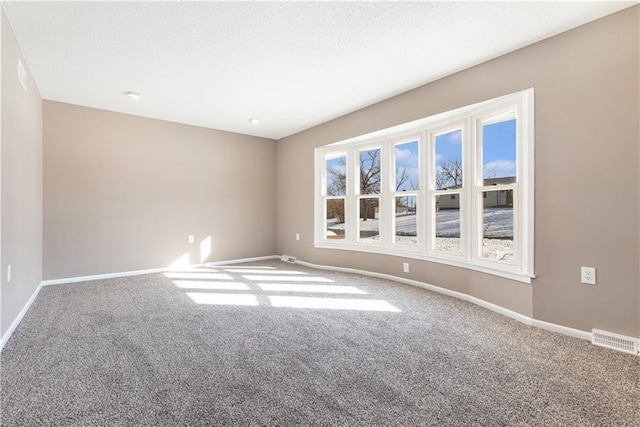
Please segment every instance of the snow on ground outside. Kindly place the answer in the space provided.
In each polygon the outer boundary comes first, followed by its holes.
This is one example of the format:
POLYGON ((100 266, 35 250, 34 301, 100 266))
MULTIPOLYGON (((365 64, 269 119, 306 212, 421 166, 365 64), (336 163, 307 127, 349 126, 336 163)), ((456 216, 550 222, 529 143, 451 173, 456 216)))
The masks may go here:
MULTIPOLYGON (((485 231, 484 236, 488 238, 511 238, 513 234, 513 208, 486 208, 484 215, 484 223, 485 231)), ((441 210, 436 213, 436 237, 459 237, 460 231, 460 219, 458 210, 441 210)), ((409 214, 396 217, 396 229, 401 235, 410 236, 416 236, 416 214, 409 214)), ((379 230, 379 219, 369 219, 366 221, 360 221, 360 230, 366 232, 375 232, 379 230)), ((328 229, 334 231, 343 231, 345 227, 344 223, 335 223, 328 223, 328 229)))
MULTIPOLYGON (((484 234, 482 256, 486 258, 501 260, 507 262, 514 262, 513 245, 513 208, 486 208, 484 215, 484 234)), ((435 250, 450 253, 460 253, 460 222, 458 210, 441 210, 436 213, 436 229, 435 250)), ((416 218, 415 214, 396 217, 396 228, 397 232, 396 243, 417 246, 416 227, 416 218)), ((363 237, 361 241, 377 241, 379 237, 379 219, 369 219, 365 221, 360 221, 360 230, 364 235, 371 234, 367 237, 363 237)), ((327 237, 340 235, 344 234, 345 223, 334 223, 328 225, 327 237)))

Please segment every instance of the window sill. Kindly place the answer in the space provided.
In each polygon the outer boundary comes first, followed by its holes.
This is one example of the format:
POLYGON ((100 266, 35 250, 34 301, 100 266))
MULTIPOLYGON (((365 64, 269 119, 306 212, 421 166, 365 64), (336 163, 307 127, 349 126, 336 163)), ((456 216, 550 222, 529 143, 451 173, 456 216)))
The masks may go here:
POLYGON ((513 269, 503 269, 497 268, 490 264, 490 261, 485 264, 472 263, 462 259, 456 259, 452 257, 429 255, 417 249, 388 247, 376 244, 345 244, 330 242, 315 242, 314 247, 318 249, 327 249, 351 251, 381 254, 392 256, 422 260, 476 271, 497 276, 527 284, 531 284, 531 279, 536 276, 513 269))

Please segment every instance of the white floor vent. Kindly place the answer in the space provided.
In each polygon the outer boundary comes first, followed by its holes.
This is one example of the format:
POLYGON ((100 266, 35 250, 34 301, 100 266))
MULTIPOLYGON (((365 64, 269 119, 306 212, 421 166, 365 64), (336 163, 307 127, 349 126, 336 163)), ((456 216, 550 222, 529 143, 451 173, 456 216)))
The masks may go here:
POLYGON ((296 263, 297 259, 297 258, 292 256, 286 255, 282 255, 281 257, 281 261, 283 261, 291 263, 296 263))
POLYGON ((633 338, 601 330, 593 329, 592 332, 592 344, 636 355, 640 354, 640 340, 633 338))

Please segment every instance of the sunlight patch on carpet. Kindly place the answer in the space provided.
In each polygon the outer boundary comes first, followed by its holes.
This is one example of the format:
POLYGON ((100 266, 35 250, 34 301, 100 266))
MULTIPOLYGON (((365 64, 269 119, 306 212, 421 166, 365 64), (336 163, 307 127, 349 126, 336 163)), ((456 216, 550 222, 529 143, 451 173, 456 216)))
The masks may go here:
POLYGON ((343 310, 370 311, 401 312, 398 308, 383 300, 366 300, 352 299, 330 298, 296 297, 288 296, 270 296, 270 300, 273 307, 303 308, 316 309, 343 310))
POLYGON ((287 281, 310 282, 332 282, 334 281, 323 277, 307 276, 296 276, 276 275, 272 276, 264 275, 243 275, 242 277, 248 280, 257 281, 287 281))
POLYGON ((227 294, 205 293, 199 293, 187 292, 186 295, 197 304, 212 305, 258 306, 258 301, 256 295, 238 294, 227 294))
POLYGON ((172 279, 197 279, 220 280, 231 280, 234 278, 228 274, 222 273, 217 273, 195 272, 166 272, 165 276, 172 279))
POLYGON ((263 290, 269 292, 292 292, 315 293, 325 293, 348 294, 368 294, 360 289, 352 286, 324 285, 294 284, 290 284, 258 283, 257 285, 263 290))
POLYGON ((173 282, 176 287, 183 289, 192 289, 215 290, 250 290, 249 286, 243 283, 235 282, 210 282, 206 281, 186 280, 174 280, 173 282))
POLYGON ((207 267, 187 267, 185 268, 173 268, 168 270, 169 272, 174 273, 201 273, 199 272, 206 273, 219 273, 219 270, 207 267))
MULTIPOLYGON (((306 275, 309 273, 303 272, 283 270, 266 270, 264 271, 260 271, 257 273, 264 274, 269 274, 294 275, 306 275)), ((225 269, 225 271, 234 273, 249 274, 254 274, 257 272, 253 270, 243 269, 225 269)))

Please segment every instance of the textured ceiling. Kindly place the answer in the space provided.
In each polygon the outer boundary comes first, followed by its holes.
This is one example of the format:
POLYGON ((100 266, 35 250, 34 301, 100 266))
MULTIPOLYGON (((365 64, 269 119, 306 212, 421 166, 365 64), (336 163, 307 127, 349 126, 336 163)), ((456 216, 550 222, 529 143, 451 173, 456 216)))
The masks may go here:
POLYGON ((126 113, 278 139, 374 103, 632 5, 636 2, 219 2, 1 2, 43 98, 126 113), (136 102, 121 95, 125 91, 138 91, 144 96, 136 102), (260 125, 249 124, 250 117, 260 119, 260 125))

